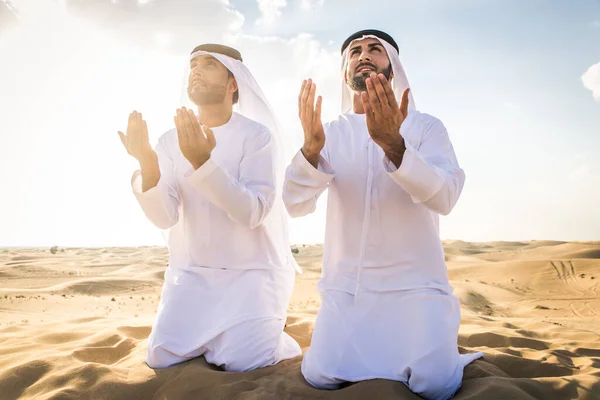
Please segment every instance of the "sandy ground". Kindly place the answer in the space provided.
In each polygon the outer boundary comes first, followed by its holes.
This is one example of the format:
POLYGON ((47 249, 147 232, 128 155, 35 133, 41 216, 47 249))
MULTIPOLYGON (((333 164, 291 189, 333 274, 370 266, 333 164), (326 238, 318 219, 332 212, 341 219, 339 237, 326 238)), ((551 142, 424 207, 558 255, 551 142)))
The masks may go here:
MULTIPOLYGON (((47 249, 0 249, 0 399, 175 399, 179 398, 240 399, 417 399, 402 383, 380 380, 363 382, 330 392, 313 389, 302 378, 300 371, 301 357, 274 366, 246 373, 227 373, 209 365, 202 358, 162 371, 153 371, 144 364, 147 340, 158 301, 167 255, 165 248, 59 249, 55 255, 47 249)), ((451 282, 462 303, 462 322, 458 344, 460 351, 484 351, 485 357, 467 366, 462 388, 455 399, 600 399, 600 242, 572 243, 543 241, 476 243, 453 241, 444 243, 451 282)), ((310 339, 320 301, 316 286, 320 273, 322 246, 298 246, 297 259, 306 272, 298 277, 289 310, 287 331, 306 349, 310 344, 310 339)))

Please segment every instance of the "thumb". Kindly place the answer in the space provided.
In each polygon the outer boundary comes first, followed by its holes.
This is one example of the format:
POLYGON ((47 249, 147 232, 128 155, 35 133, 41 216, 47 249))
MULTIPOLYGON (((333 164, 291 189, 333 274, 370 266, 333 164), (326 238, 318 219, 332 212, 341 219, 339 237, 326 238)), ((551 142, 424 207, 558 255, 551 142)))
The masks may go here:
POLYGON ((216 145, 216 139, 213 132, 209 127, 202 125, 202 130, 206 136, 206 137, 212 148, 214 148, 216 145))
POLYGON ((118 130, 118 134, 119 136, 121 141, 126 148, 127 148, 127 141, 126 136, 123 132, 119 131, 118 130))
POLYGON ((408 113, 409 97, 410 89, 408 88, 404 90, 404 91, 401 98, 400 111, 405 117, 408 113))

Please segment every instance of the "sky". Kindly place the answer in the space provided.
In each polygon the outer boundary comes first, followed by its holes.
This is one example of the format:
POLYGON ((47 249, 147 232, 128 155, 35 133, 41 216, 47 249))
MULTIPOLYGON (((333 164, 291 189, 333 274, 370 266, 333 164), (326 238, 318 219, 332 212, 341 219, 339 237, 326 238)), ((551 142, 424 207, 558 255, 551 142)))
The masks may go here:
MULTIPOLYGON (((275 110, 283 126, 288 161, 302 144, 302 132, 297 116, 297 95, 303 78, 313 77, 323 98, 323 120, 334 119, 340 110, 340 45, 347 36, 360 29, 373 28, 389 32, 400 45, 400 54, 418 109, 441 119, 447 128, 460 164, 468 176, 461 198, 450 216, 441 218, 441 238, 474 241, 551 239, 558 240, 600 240, 600 1, 520 0, 381 0, 377 2, 315 0, 0 0, 0 246, 130 246, 163 244, 162 236, 145 218, 131 192, 130 178, 137 164, 123 149, 116 132, 126 128, 127 116, 134 109, 142 112, 148 123, 152 143, 171 127, 173 114, 180 103, 188 54, 196 44, 218 41, 238 48, 275 110)), ((291 242, 316 244, 324 239, 326 194, 312 215, 291 221, 291 242)))

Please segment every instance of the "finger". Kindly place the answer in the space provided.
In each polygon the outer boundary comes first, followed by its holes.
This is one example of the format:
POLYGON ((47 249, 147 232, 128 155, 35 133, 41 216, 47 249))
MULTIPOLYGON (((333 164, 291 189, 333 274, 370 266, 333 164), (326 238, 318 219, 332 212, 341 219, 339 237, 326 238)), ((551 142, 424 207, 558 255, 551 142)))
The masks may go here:
POLYGON ((137 113, 136 118, 136 126, 138 133, 140 139, 143 139, 143 133, 144 122, 141 113, 137 113))
POLYGON ((307 119, 307 121, 313 121, 314 111, 315 100, 316 88, 316 84, 312 83, 309 89, 309 94, 306 102, 305 115, 307 119))
POLYGON ((387 80, 385 76, 383 74, 379 74, 379 79, 384 89, 385 95, 389 104, 390 108, 395 109, 398 107, 397 101, 391 85, 391 82, 387 80))
POLYGON ((134 111, 130 120, 130 124, 131 128, 128 133, 128 144, 131 148, 131 146, 136 146, 139 141, 139 136, 138 119, 138 115, 137 111, 134 111))
POLYGON ((179 146, 181 147, 186 144, 186 138, 181 127, 180 120, 178 115, 177 114, 174 118, 178 139, 179 146))
POLYGON ((127 134, 129 135, 131 131, 133 128, 135 116, 135 111, 131 113, 130 114, 128 119, 127 134))
POLYGON ((179 126, 181 130, 182 137, 183 137, 185 141, 189 140, 189 133, 187 129, 187 126, 184 113, 185 108, 182 108, 177 110, 177 115, 179 123, 179 126))
POLYGON ((303 114, 303 118, 306 119, 307 115, 306 113, 307 109, 307 105, 308 97, 310 93, 310 89, 312 88, 312 79, 308 79, 303 91, 301 103, 301 109, 303 114))
POLYGON ((382 108, 382 110, 389 110, 390 106, 388 102, 386 93, 381 81, 380 82, 379 76, 375 76, 373 80, 375 91, 382 108))
POLYGON ((408 113, 409 98, 410 88, 406 88, 402 95, 400 107, 400 111, 402 115, 406 117, 408 113))
POLYGON ((118 135, 119 135, 121 141, 125 148, 127 148, 127 139, 124 133, 120 131, 118 131, 118 135))
POLYGON ((188 110, 187 115, 188 122, 190 126, 191 130, 191 133, 195 136, 201 136, 202 131, 199 123, 198 120, 195 115, 193 110, 188 110))
POLYGON ((302 84, 301 89, 298 96, 298 105, 299 117, 303 116, 302 115, 302 99, 306 85, 307 81, 305 80, 303 80, 302 84))
POLYGON ((367 94, 368 94, 367 98, 369 102, 372 112, 373 113, 375 113, 381 110, 381 105, 377 97, 377 95, 374 88, 373 82, 371 78, 367 78, 366 82, 367 84, 367 94))
POLYGON ((142 137, 144 141, 144 143, 149 143, 149 138, 147 125, 146 121, 142 119, 142 137))
POLYGON ((214 135, 214 132, 208 127, 203 125, 201 128, 205 135, 208 142, 211 146, 211 148, 214 148, 216 145, 216 139, 214 135))
POLYGON ((316 103, 315 111, 314 113, 313 122, 316 124, 322 124, 321 120, 322 100, 322 96, 318 96, 316 103))
POLYGON ((369 100, 369 96, 368 93, 363 91, 362 93, 361 91, 361 100, 366 115, 369 116, 373 114, 373 111, 371 103, 369 100))

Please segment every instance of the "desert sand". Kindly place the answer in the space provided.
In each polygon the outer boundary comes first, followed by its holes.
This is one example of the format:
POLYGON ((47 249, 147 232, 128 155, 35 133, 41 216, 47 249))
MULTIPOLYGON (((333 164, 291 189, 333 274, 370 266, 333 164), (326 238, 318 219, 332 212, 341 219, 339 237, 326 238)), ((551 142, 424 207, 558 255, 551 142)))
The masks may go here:
MULTIPOLYGON (((144 364, 147 340, 158 302, 167 253, 166 248, 148 248, 60 249, 54 255, 47 249, 0 249, 0 399, 7 399, 317 399, 417 399, 402 383, 380 380, 366 381, 329 392, 313 389, 302 378, 300 370, 301 357, 267 368, 245 373, 228 373, 209 365, 201 358, 162 371, 153 371, 144 364)), ((600 399, 600 242, 552 242, 546 241, 475 243, 450 241, 444 243, 450 280, 462 304, 462 322, 458 344, 460 352, 483 351, 486 355, 466 368, 462 387, 455 399, 600 399)), ((298 276, 288 315, 287 331, 307 350, 320 301, 316 286, 320 274, 322 246, 298 246, 297 259, 306 272, 298 276)))

